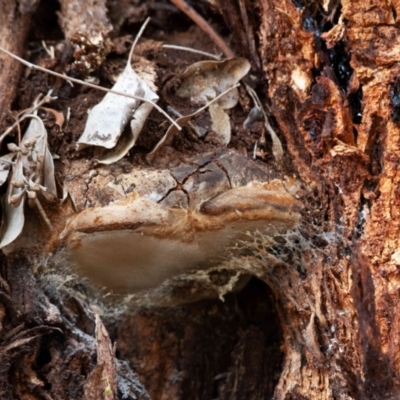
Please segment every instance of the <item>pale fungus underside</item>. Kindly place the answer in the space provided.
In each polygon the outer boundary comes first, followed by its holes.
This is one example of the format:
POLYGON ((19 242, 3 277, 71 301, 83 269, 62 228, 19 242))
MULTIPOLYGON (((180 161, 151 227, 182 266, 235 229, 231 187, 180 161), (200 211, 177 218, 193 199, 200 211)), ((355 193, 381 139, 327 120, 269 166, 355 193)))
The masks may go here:
MULTIPOLYGON (((104 176, 97 176, 91 184, 97 186, 100 178, 103 187, 108 187, 111 198, 106 202, 87 191, 86 201, 90 201, 92 206, 69 219, 60 236, 60 242, 63 254, 74 263, 81 274, 97 284, 119 293, 130 293, 159 286, 167 279, 183 273, 215 266, 233 256, 232 250, 237 242, 249 239, 248 233, 261 232, 268 235, 275 235, 296 228, 300 219, 300 204, 293 196, 297 189, 295 181, 274 179, 269 182, 255 181, 264 173, 254 162, 232 151, 226 151, 216 155, 205 155, 194 167, 194 159, 172 170, 158 171, 158 175, 149 174, 153 179, 152 184, 140 177, 135 169, 119 177, 125 184, 130 178, 135 190, 124 195, 104 176), (231 166, 227 172, 220 168, 223 164, 231 166), (184 195, 184 202, 179 195, 175 197, 174 193, 184 195)), ((70 187, 79 190, 79 176, 70 181, 70 187)))

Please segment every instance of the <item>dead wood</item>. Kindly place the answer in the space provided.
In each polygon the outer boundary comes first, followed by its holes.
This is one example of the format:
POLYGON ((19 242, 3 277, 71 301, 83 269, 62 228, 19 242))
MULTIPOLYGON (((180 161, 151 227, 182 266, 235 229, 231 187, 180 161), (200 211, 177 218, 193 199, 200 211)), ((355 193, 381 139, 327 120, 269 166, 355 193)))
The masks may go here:
MULTIPOLYGON (((0 16, 0 46, 3 47, 17 55, 22 56, 26 37, 29 32, 32 14, 36 7, 37 1, 30 1, 18 2, 14 0, 6 0, 1 5, 2 9, 0 16)), ((0 54, 0 121, 2 121, 2 129, 5 126, 4 119, 10 109, 11 104, 15 97, 17 90, 19 77, 22 70, 20 63, 10 58, 4 54, 0 54)))
POLYGON ((93 45, 101 43, 105 37, 109 34, 112 29, 112 26, 107 15, 106 1, 70 1, 66 0, 60 2, 61 9, 58 15, 60 26, 66 38, 70 39, 76 35, 81 34, 89 41, 93 43, 93 45))

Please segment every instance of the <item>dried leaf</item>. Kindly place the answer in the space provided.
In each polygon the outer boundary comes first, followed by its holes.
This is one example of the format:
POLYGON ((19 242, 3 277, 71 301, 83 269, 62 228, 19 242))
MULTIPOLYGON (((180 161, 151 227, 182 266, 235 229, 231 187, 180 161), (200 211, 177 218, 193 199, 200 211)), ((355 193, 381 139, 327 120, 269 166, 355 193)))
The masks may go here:
POLYGON ((225 145, 229 144, 231 137, 231 131, 230 120, 228 114, 224 110, 224 109, 217 104, 212 104, 209 108, 210 115, 212 120, 212 129, 217 135, 221 143, 221 144, 225 145))
POLYGON ((130 130, 128 134, 122 136, 119 140, 117 144, 113 149, 109 150, 105 150, 101 148, 97 148, 95 152, 95 159, 101 163, 106 164, 110 164, 115 162, 119 160, 126 155, 129 150, 134 146, 144 124, 153 108, 151 104, 147 103, 142 103, 135 112, 132 119, 130 123, 130 130))
MULTIPOLYGON (((31 120, 20 145, 22 151, 30 152, 33 161, 38 166, 39 182, 47 189, 43 193, 48 200, 54 200, 57 196, 53 158, 48 148, 47 137, 47 133, 42 120, 35 115, 27 115, 26 117, 31 119, 31 120), (35 151, 30 151, 30 148, 26 146, 29 142, 34 144, 30 147, 35 151)), ((24 155, 22 158, 24 167, 29 171, 33 172, 28 157, 24 155)))
MULTIPOLYGON (((97 146, 107 149, 112 149, 119 144, 120 137, 124 129, 133 118, 135 121, 131 127, 131 138, 123 138, 123 144, 114 152, 109 157, 103 152, 99 157, 99 162, 109 163, 123 157, 134 144, 152 108, 150 103, 141 104, 141 101, 128 98, 111 93, 107 93, 103 100, 91 110, 83 133, 78 141, 78 150, 90 145, 97 146)), ((112 89, 116 91, 137 96, 152 102, 158 101, 158 96, 150 89, 149 85, 153 85, 154 81, 148 84, 136 74, 131 65, 131 56, 130 54, 125 68, 112 89)), ((151 76, 155 81, 155 73, 151 76)))
MULTIPOLYGON (((264 125, 266 129, 269 133, 271 137, 272 141, 272 151, 277 162, 280 163, 283 158, 283 150, 281 142, 275 131, 273 129, 269 121, 268 117, 263 108, 256 92, 250 86, 246 84, 246 88, 248 93, 252 98, 255 104, 254 108, 250 111, 249 115, 244 123, 244 127, 247 129, 249 128, 249 124, 261 116, 260 114, 262 114, 264 121, 264 125)), ((261 138, 265 139, 264 137, 261 138)))
MULTIPOLYGON (((250 62, 244 58, 233 58, 220 61, 204 61, 196 63, 187 68, 182 77, 182 82, 176 93, 180 97, 185 98, 189 98, 194 102, 199 102, 204 104, 211 100, 229 88, 237 84, 250 70, 250 62)), ((227 109, 233 108, 237 103, 239 96, 237 90, 233 90, 219 100, 218 103, 222 108, 227 109)))
MULTIPOLYGON (((156 145, 152 151, 148 154, 148 156, 152 156, 161 149, 162 146, 169 144, 174 136, 178 131, 178 130, 174 125, 170 125, 166 133, 160 140, 156 145)), ((183 116, 177 119, 176 122, 182 127, 188 124, 192 117, 193 117, 199 113, 199 109, 197 111, 189 115, 185 116, 183 116)))
POLYGON ((71 206, 72 210, 76 213, 78 212, 78 208, 75 201, 74 197, 72 195, 67 189, 63 188, 63 192, 62 197, 60 200, 60 204, 63 204, 67 202, 68 201, 71 206))
MULTIPOLYGON (((213 100, 193 113, 186 116, 182 116, 176 120, 177 124, 182 127, 190 123, 191 119, 203 111, 208 107, 215 105, 221 98, 227 96, 232 91, 236 91, 239 84, 236 85, 229 88, 223 92, 213 100)), ((152 151, 148 155, 150 159, 162 146, 167 145, 171 141, 173 137, 178 131, 177 127, 175 125, 171 125, 164 136, 160 140, 152 151)), ((230 136, 230 126, 229 128, 229 138, 230 136)))
MULTIPOLYGON (((1 237, 0 248, 3 248, 15 240, 21 233, 25 222, 24 213, 24 204, 25 196, 22 196, 21 200, 18 206, 14 207, 10 202, 11 197, 21 195, 25 188, 18 188, 11 184, 8 184, 7 192, 3 199, 3 219, 1 229, 1 237)), ((18 159, 13 170, 12 181, 23 181, 23 163, 20 157, 18 159)))
POLYGON ((264 120, 264 115, 263 113, 258 106, 254 106, 250 111, 243 124, 243 127, 246 129, 250 129, 253 123, 256 122, 264 120))
POLYGON ((65 121, 64 115, 62 112, 55 110, 51 108, 43 107, 40 108, 54 115, 55 119, 55 122, 59 127, 61 131, 63 125, 65 121))
POLYGON ((15 157, 16 157, 16 153, 10 153, 0 157, 0 186, 4 184, 6 181, 8 177, 11 170, 12 162, 15 157))
MULTIPOLYGON (((196 63, 189 67, 184 73, 182 77, 182 82, 176 93, 179 97, 188 98, 193 102, 203 104, 215 98, 227 89, 235 85, 247 74, 250 69, 250 63, 245 58, 233 58, 220 61, 204 61, 196 63)), ((210 108, 210 114, 212 121, 212 128, 220 140, 222 144, 226 145, 230 142, 231 130, 229 116, 222 110, 233 108, 238 103, 239 97, 238 89, 234 89, 222 97, 214 104, 210 108)))

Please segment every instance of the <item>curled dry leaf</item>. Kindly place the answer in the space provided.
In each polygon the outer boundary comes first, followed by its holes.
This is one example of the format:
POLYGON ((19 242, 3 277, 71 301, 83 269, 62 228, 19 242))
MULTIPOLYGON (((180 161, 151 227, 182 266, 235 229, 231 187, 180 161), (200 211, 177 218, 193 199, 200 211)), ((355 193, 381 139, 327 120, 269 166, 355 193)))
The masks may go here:
POLYGON ((41 107, 41 109, 54 115, 56 125, 58 125, 60 129, 61 130, 65 121, 65 118, 63 113, 54 109, 45 107, 41 107))
POLYGON ((24 119, 30 119, 30 122, 21 142, 18 146, 12 143, 8 146, 10 150, 14 149, 12 153, 6 155, 0 158, 0 184, 3 184, 8 177, 12 160, 17 157, 12 169, 12 176, 5 195, 2 200, 3 210, 4 211, 1 230, 1 239, 0 248, 3 248, 15 240, 21 233, 25 222, 24 213, 25 198, 28 197, 28 201, 32 200, 39 210, 48 225, 51 227, 37 197, 37 192, 40 191, 47 200, 53 200, 57 198, 57 192, 55 179, 53 158, 48 148, 47 139, 47 133, 42 120, 36 115, 26 113, 20 121, 24 119))
POLYGON ((250 111, 246 119, 243 124, 243 127, 246 129, 250 129, 251 127, 254 122, 263 121, 264 119, 264 115, 263 113, 258 106, 254 106, 250 111))
POLYGON ((212 122, 212 130, 217 133, 219 139, 222 144, 225 145, 229 144, 231 136, 231 131, 229 115, 217 104, 212 104, 209 108, 209 110, 212 122))
POLYGON ((134 111, 133 117, 130 123, 130 130, 118 140, 118 142, 114 148, 109 150, 101 149, 96 149, 95 158, 101 163, 106 164, 110 164, 115 162, 119 160, 126 155, 129 150, 134 146, 137 140, 145 122, 153 108, 151 104, 147 103, 143 103, 134 111))
POLYGON ((53 158, 48 148, 47 133, 42 120, 35 115, 26 115, 26 118, 31 118, 29 125, 23 137, 20 147, 23 154, 28 154, 22 156, 23 166, 29 174, 34 174, 35 182, 36 182, 44 186, 46 190, 42 192, 47 200, 53 200, 57 198, 57 192, 55 178, 53 158))
MULTIPOLYGON (((182 82, 176 92, 177 96, 184 98, 189 98, 192 102, 197 103, 204 104, 213 99, 231 87, 237 84, 250 70, 250 62, 244 58, 232 58, 221 61, 204 61, 196 63, 189 67, 184 73, 182 77, 182 82)), ((239 97, 239 93, 237 89, 233 89, 219 99, 210 109, 210 113, 212 121, 212 128, 220 139, 221 143, 225 144, 229 144, 231 131, 229 117, 224 110, 232 108, 237 104, 239 97)))
POLYGON ((10 153, 0 157, 0 186, 3 185, 6 181, 12 168, 12 162, 15 157, 16 157, 16 153, 10 153))
MULTIPOLYGON (((3 248, 15 240, 21 233, 25 222, 24 211, 24 206, 25 198, 24 191, 27 190, 23 187, 17 187, 10 183, 8 186, 6 195, 3 198, 2 204, 3 210, 3 217, 1 229, 1 237, 0 248, 3 248), (12 205, 12 199, 17 199, 18 201, 16 206, 12 205)), ((23 171, 23 163, 20 155, 19 155, 13 169, 11 181, 14 182, 22 182, 24 178, 23 171)))
POLYGON ((249 128, 252 122, 260 119, 264 119, 264 125, 266 129, 270 135, 272 140, 272 151, 277 162, 280 163, 283 158, 283 150, 281 142, 278 136, 270 124, 269 119, 266 113, 263 108, 256 92, 250 86, 246 85, 247 92, 253 100, 255 104, 253 108, 250 112, 243 125, 245 129, 249 128))
MULTIPOLYGON (((237 91, 238 83, 223 92, 207 104, 194 112, 188 115, 179 117, 176 121, 181 127, 185 126, 189 124, 192 118, 199 114, 203 111, 208 107, 212 107, 222 98, 229 95, 229 93, 233 91, 237 91)), ((150 158, 159 151, 162 146, 166 145, 171 142, 171 141, 174 136, 178 131, 177 127, 171 124, 166 133, 157 144, 153 150, 149 154, 150 158)), ((211 109, 210 111, 212 116, 211 109)))
MULTIPOLYGON (((147 118, 153 107, 151 103, 143 102, 111 93, 107 93, 103 100, 91 110, 83 133, 78 141, 78 150, 90 145, 97 146, 102 149, 98 153, 98 160, 103 163, 112 163, 123 157, 135 143, 137 138, 141 131, 147 118), (131 120, 130 126, 131 131, 127 137, 121 137, 125 128, 131 120), (104 149, 114 149, 108 152, 104 149)), ((149 81, 145 82, 133 69, 131 65, 131 58, 134 46, 133 45, 125 68, 112 89, 119 92, 137 96, 154 103, 159 99, 150 87, 155 87, 154 82, 156 77, 154 72, 152 75, 147 74, 149 81)))
MULTIPOLYGON (((250 63, 244 58, 234 58, 221 61, 202 61, 194 64, 187 68, 181 77, 182 81, 176 93, 180 97, 185 98, 189 98, 193 101, 197 99, 201 102, 205 103, 238 83, 250 70, 250 63), (212 92, 215 95, 210 99, 212 92)), ((238 101, 238 96, 237 92, 231 92, 225 97, 221 98, 218 102, 220 106, 226 109, 234 107, 238 101)))

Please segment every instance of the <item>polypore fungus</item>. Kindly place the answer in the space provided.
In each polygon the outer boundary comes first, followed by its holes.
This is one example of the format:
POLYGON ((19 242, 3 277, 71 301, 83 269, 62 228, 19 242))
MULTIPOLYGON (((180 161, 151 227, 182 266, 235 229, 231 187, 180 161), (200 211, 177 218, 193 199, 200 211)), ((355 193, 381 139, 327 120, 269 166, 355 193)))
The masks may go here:
POLYGON ((211 267, 223 261, 227 254, 226 249, 233 247, 238 240, 246 240, 246 233, 258 231, 274 234, 294 228, 299 222, 299 203, 285 190, 271 190, 271 184, 252 184, 230 189, 202 203, 200 208, 173 208, 157 203, 134 192, 130 194, 124 199, 103 207, 89 208, 69 220, 60 237, 67 255, 78 266, 78 271, 96 283, 118 292, 130 292, 157 287, 165 280, 188 270, 211 267))

